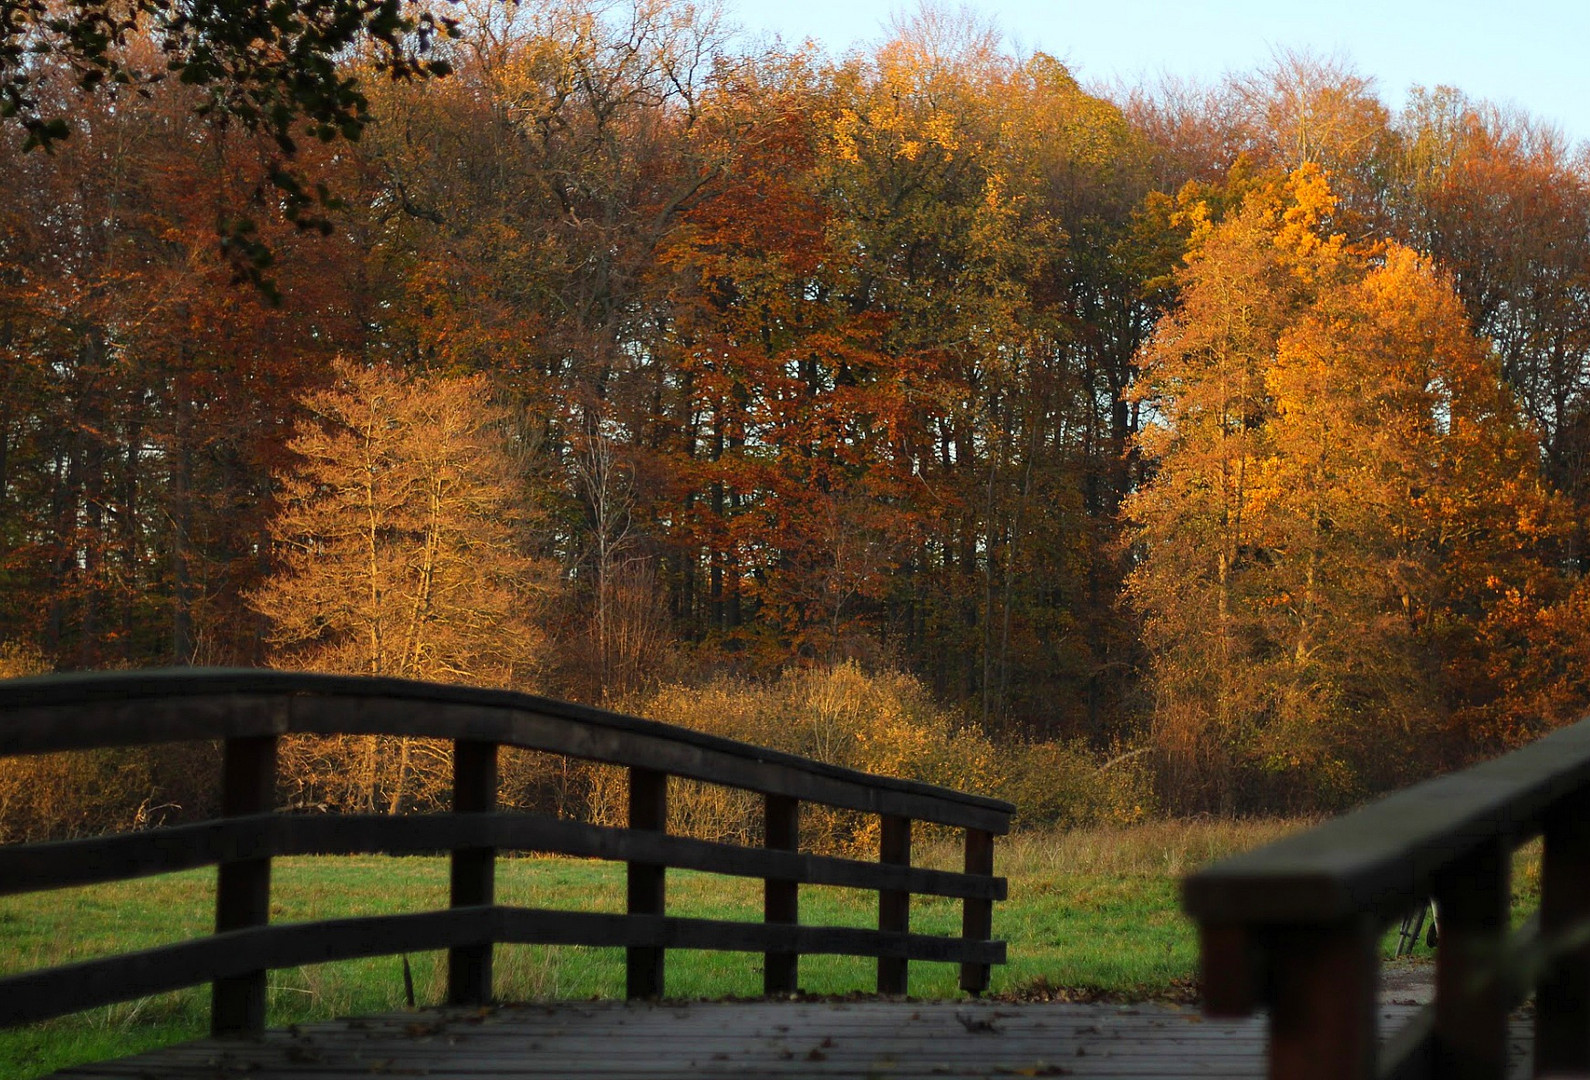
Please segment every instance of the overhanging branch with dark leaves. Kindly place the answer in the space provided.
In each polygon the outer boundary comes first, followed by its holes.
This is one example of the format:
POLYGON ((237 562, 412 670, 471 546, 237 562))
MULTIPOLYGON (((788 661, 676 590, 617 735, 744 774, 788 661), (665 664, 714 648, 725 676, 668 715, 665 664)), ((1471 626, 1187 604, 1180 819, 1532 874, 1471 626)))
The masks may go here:
MULTIPOLYGON (((72 134, 71 114, 47 105, 40 84, 52 70, 69 70, 77 90, 89 94, 125 89, 146 94, 149 86, 169 78, 207 90, 196 110, 274 140, 282 160, 268 175, 285 217, 299 227, 329 233, 337 198, 322 184, 309 183, 293 166, 300 138, 357 140, 370 120, 368 97, 342 60, 362 48, 373 72, 399 81, 445 76, 450 65, 432 50, 437 38, 457 36, 456 21, 404 0, 0 0, 0 118, 19 127, 24 149, 49 151, 72 134), (141 35, 158 48, 154 62, 134 60, 128 43, 141 35)), ((239 276, 274 294, 263 273, 273 259, 250 220, 240 217, 217 222, 223 252, 239 276)))

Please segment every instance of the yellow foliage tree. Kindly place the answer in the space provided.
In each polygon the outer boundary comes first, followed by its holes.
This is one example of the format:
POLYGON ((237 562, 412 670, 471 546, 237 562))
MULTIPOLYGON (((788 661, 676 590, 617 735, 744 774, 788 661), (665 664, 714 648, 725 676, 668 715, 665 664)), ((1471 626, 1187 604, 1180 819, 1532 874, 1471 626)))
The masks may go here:
MULTIPOLYGON (((300 464, 281 479, 282 508, 271 524, 280 568, 249 600, 269 620, 276 663, 303 669, 524 688, 534 683, 545 639, 536 617, 550 591, 547 564, 532 555, 524 487, 505 436, 506 412, 492 403, 485 378, 405 378, 393 370, 345 363, 338 365, 336 386, 305 398, 310 415, 289 445, 300 464)), ((381 799, 393 813, 411 796, 414 776, 445 785, 446 748, 401 741, 395 761, 385 761, 373 739, 365 741, 353 772, 331 760, 301 762, 297 773, 318 800, 372 807, 381 799)))
POLYGON ((1158 472, 1127 504, 1140 559, 1127 584, 1130 599, 1143 616, 1156 700, 1156 734, 1182 798, 1230 809, 1254 795, 1328 805, 1437 764, 1462 738, 1449 719, 1462 706, 1459 676, 1489 610, 1531 576, 1530 549, 1550 527, 1549 504, 1538 483, 1533 449, 1485 345, 1473 338, 1457 297, 1428 262, 1396 244, 1371 252, 1353 250, 1328 228, 1336 204, 1322 172, 1308 165, 1282 180, 1260 185, 1222 223, 1208 227, 1183 276, 1183 304, 1147 349, 1138 395, 1159 417, 1140 439, 1158 472), (1441 732, 1457 738, 1432 747, 1429 740, 1441 732))

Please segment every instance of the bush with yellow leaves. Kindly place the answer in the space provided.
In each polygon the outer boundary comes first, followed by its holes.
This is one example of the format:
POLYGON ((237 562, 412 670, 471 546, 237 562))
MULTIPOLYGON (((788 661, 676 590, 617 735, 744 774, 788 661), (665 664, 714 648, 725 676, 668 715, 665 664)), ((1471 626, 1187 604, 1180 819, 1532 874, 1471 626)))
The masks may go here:
MULTIPOLYGON (((0 844, 54 840, 191 820, 213 811, 214 785, 206 780, 217 771, 219 756, 213 743, 203 742, 0 757, 0 844)), ((48 674, 49 666, 41 652, 28 644, 0 641, 0 680, 48 674)))
MULTIPOLYGON (((935 702, 922 682, 899 672, 868 673, 850 662, 828 668, 790 669, 770 685, 724 677, 700 686, 666 685, 645 699, 624 703, 630 711, 666 722, 871 773, 898 777, 1006 799, 1016 804, 1018 825, 1126 824, 1149 816, 1153 809, 1151 781, 1137 751, 1123 749, 1103 762, 1082 743, 1017 743, 1004 747, 935 702)), ((670 788, 670 830, 703 838, 755 842, 761 835, 761 802, 749 793, 676 781, 670 788)), ((803 841, 816 849, 863 852, 875 849, 877 821, 869 816, 807 806, 802 821, 803 841)), ((622 777, 615 771, 597 788, 592 817, 605 823, 620 824, 625 808, 622 777)))

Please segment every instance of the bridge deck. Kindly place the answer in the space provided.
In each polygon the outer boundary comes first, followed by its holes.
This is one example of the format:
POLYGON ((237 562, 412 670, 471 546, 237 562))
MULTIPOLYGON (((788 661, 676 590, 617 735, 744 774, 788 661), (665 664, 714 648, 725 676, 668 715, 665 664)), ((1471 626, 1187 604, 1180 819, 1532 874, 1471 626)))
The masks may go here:
MULTIPOLYGON (((356 1075, 452 1077, 456 1080, 561 1077, 695 1080, 702 1077, 988 1078, 1017 1076, 1134 1077, 1263 1077, 1264 1020, 1206 1021, 1194 1009, 1155 1005, 868 1002, 847 1003, 702 1003, 675 1005, 600 1003, 511 1006, 480 1010, 425 1010, 322 1023, 268 1033, 263 1040, 201 1041, 121 1060, 81 1067, 57 1075, 74 1078, 231 1078, 245 1075, 254 1080, 346 1080, 356 1075)), ((1529 1028, 1514 1020, 1510 1076, 1529 1074, 1529 1028)), ((1412 1005, 1384 1004, 1381 1029, 1392 1030, 1415 1011, 1412 1005)))

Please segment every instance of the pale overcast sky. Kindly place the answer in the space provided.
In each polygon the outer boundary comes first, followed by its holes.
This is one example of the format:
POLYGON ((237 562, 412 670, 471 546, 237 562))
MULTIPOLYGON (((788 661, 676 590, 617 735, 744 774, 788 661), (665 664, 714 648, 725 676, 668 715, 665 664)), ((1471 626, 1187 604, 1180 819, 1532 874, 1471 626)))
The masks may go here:
MULTIPOLYGON (((1590 138, 1590 0, 1463 0, 1403 2, 1396 0, 1335 0, 1303 4, 1274 0, 1047 0, 984 0, 971 8, 995 21, 1021 51, 1042 50, 1063 59, 1083 83, 1107 83, 1117 78, 1133 81, 1163 72, 1212 81, 1229 71, 1249 71, 1265 61, 1277 47, 1349 58, 1361 74, 1375 77, 1383 100, 1397 109, 1411 85, 1453 85, 1475 97, 1518 106, 1560 127, 1576 143, 1590 138)), ((835 54, 885 37, 892 13, 916 11, 916 0, 724 0, 727 17, 750 35, 779 34, 790 44, 811 37, 835 54)))

